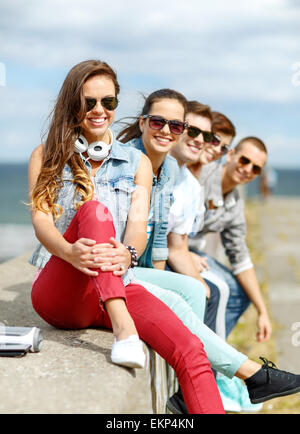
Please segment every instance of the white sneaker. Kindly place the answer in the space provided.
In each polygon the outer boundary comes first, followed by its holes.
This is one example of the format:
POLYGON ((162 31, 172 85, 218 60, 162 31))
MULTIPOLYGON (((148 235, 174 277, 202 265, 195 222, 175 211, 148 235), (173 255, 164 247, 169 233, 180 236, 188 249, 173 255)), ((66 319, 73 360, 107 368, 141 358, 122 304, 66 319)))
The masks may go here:
POLYGON ((126 339, 118 341, 114 337, 111 353, 111 359, 113 363, 124 366, 132 368, 144 368, 146 359, 145 354, 143 348, 143 343, 137 335, 131 335, 126 339))

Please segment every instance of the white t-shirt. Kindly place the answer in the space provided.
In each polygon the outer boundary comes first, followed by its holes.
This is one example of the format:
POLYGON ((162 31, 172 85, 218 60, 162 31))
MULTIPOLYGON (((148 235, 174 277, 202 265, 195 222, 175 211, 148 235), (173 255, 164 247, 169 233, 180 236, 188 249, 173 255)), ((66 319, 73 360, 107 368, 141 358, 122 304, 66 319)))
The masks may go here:
POLYGON ((180 168, 180 179, 176 185, 173 192, 174 198, 174 202, 171 207, 169 216, 168 227, 168 233, 172 232, 183 235, 192 233, 201 229, 204 221, 205 206, 204 205, 204 189, 196 178, 192 174, 185 165, 180 168))

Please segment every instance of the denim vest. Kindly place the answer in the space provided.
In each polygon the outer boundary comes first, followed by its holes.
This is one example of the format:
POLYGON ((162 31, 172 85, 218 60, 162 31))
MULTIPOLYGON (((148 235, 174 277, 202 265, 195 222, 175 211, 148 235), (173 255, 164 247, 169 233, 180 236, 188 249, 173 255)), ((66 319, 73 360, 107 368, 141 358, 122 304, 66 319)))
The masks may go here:
MULTIPOLYGON (((111 211, 116 232, 116 239, 122 242, 126 227, 128 213, 131 202, 131 196, 136 187, 134 179, 141 156, 141 152, 118 141, 114 140, 109 154, 105 159, 100 167, 97 171, 95 179, 96 194, 97 200, 105 205, 111 211)), ((69 166, 66 164, 63 170, 62 177, 63 184, 57 195, 55 202, 63 208, 63 214, 56 220, 55 225, 61 234, 65 232, 76 212, 73 202, 76 185, 73 182, 73 175, 69 166)), ((40 242, 29 260, 32 265, 43 268, 52 256, 40 242)), ((132 267, 122 277, 125 285, 131 282, 135 276, 132 267)), ((87 160, 85 164, 90 174, 91 172, 91 165, 87 160)), ((74 202, 80 200, 78 192, 74 202)))
MULTIPOLYGON (((153 184, 151 194, 150 210, 151 220, 154 224, 153 231, 143 254, 139 259, 139 266, 149 268, 153 268, 152 260, 167 260, 168 256, 168 250, 167 233, 170 208, 174 201, 173 192, 176 182, 180 178, 179 173, 179 167, 175 158, 167 155, 161 167, 159 178, 157 179, 153 173, 153 184)), ((146 154, 145 148, 141 138, 137 138, 126 143, 146 154)))

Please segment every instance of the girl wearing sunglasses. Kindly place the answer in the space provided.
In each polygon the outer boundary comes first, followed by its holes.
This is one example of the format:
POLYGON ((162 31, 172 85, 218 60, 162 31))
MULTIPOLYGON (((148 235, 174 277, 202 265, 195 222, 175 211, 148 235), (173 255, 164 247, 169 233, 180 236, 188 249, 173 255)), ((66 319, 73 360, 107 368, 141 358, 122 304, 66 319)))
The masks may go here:
MULTIPOLYGON (((29 165, 29 186, 33 225, 40 243, 29 261, 40 269, 33 284, 32 293, 32 303, 37 312, 45 321, 58 328, 82 329, 93 326, 113 329, 114 341, 111 356, 114 363, 132 367, 143 367, 145 358, 139 337, 148 344, 173 367, 179 380, 189 413, 225 413, 209 363, 200 339, 191 333, 168 307, 134 280, 134 268, 137 258, 145 249, 147 238, 146 229, 152 180, 152 167, 147 157, 137 149, 122 144, 115 139, 109 128, 114 118, 119 86, 115 73, 106 63, 92 60, 75 65, 67 76, 58 97, 46 142, 33 151, 29 165)), ((154 150, 168 145, 174 136, 167 133, 153 144, 154 150)), ((179 104, 171 117, 181 122, 184 118, 184 107, 179 104)))

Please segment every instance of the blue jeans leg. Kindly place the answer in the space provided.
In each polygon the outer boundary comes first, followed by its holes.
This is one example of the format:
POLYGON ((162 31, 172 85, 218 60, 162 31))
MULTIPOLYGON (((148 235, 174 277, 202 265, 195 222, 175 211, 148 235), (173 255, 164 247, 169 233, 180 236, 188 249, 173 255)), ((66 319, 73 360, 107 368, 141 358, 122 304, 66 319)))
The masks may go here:
POLYGON ((227 337, 238 321, 241 316, 250 305, 250 301, 247 295, 231 271, 225 266, 216 260, 212 257, 202 252, 200 253, 193 250, 193 251, 201 256, 207 257, 207 262, 211 271, 217 275, 225 281, 229 287, 230 291, 226 309, 226 335, 227 337))
POLYGON ((204 279, 209 286, 210 288, 210 298, 207 300, 205 314, 204 318, 204 322, 209 328, 215 332, 216 332, 216 326, 217 312, 220 298, 220 294, 218 288, 212 283, 204 279))

